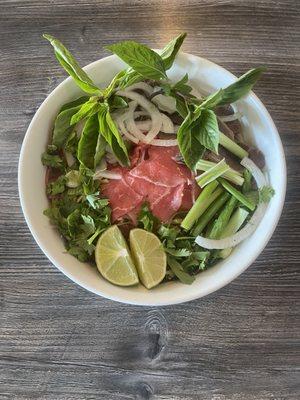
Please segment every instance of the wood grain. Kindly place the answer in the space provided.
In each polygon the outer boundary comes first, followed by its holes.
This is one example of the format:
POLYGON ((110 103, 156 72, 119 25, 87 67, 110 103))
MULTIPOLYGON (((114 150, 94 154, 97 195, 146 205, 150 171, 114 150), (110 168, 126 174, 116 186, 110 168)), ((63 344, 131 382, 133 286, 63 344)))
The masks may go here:
POLYGON ((0 121, 0 262, 1 268, 0 399, 85 400, 145 399, 178 400, 189 399, 218 400, 295 400, 300 398, 298 367, 299 363, 299 267, 300 211, 299 72, 299 4, 297 0, 275 1, 212 1, 90 1, 84 0, 26 1, 0 0, 0 121), (268 71, 256 87, 256 92, 268 108, 281 134, 286 153, 288 169, 288 187, 285 208, 276 232, 261 256, 245 273, 225 288, 205 298, 182 305, 158 308, 126 306, 97 297, 75 285, 52 266, 36 245, 27 228, 20 208, 17 187, 17 166, 20 147, 27 127, 38 106, 65 76, 41 36, 46 31, 64 40, 83 65, 107 55, 102 46, 129 37, 157 48, 181 31, 189 32, 184 50, 213 60, 238 75, 251 67, 263 64, 268 65, 268 71))

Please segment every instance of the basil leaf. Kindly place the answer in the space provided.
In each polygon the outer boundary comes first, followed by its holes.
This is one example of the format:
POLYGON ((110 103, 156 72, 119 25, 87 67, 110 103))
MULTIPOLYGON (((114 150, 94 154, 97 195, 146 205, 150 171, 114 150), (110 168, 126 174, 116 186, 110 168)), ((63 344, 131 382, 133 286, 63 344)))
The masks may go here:
POLYGON ((96 113, 95 115, 89 117, 84 126, 81 137, 78 144, 78 148, 77 157, 81 164, 88 168, 92 169, 94 166, 94 160, 99 132, 99 128, 98 117, 96 113))
POLYGON ((186 102, 183 97, 176 95, 175 97, 177 113, 178 112, 182 118, 184 118, 188 115, 189 111, 188 107, 186 103, 186 102))
POLYGON ((126 74, 125 74, 120 82, 119 88, 121 89, 125 89, 125 88, 130 86, 134 84, 135 83, 142 81, 144 78, 141 74, 135 71, 131 68, 129 68, 126 70, 126 74))
POLYGON ((59 112, 60 113, 70 108, 76 107, 81 105, 89 100, 89 97, 87 96, 82 96, 77 99, 68 103, 64 104, 61 108, 59 112))
POLYGON ((172 89, 175 91, 177 91, 183 94, 189 94, 192 90, 192 86, 191 88, 188 84, 187 86, 188 78, 188 74, 185 74, 173 87, 172 89))
POLYGON ((224 95, 224 91, 223 89, 219 89, 219 90, 206 98, 197 108, 197 109, 202 108, 200 109, 207 108, 215 108, 218 104, 219 106, 220 101, 222 101, 224 95))
POLYGON ((106 150, 106 142, 103 136, 99 133, 96 146, 94 158, 94 170, 97 167, 105 154, 106 150))
POLYGON ((160 55, 159 55, 152 50, 146 46, 133 41, 124 41, 105 47, 111 51, 119 57, 138 73, 147 78, 152 79, 158 80, 162 78, 167 78, 165 71, 164 63, 160 55))
POLYGON ((189 112, 185 119, 179 128, 177 135, 178 143, 180 151, 186 164, 191 170, 195 169, 197 163, 202 156, 205 150, 204 146, 200 142, 198 137, 199 133, 199 129, 193 125, 193 120, 191 112, 189 112))
POLYGON ((71 119, 73 115, 77 113, 80 108, 80 106, 76 106, 76 107, 69 108, 59 113, 55 120, 52 140, 52 144, 57 146, 58 148, 62 148, 68 139, 73 129, 71 125, 71 119))
POLYGON ((104 91, 103 94, 105 98, 108 98, 113 92, 115 88, 119 86, 120 83, 126 74, 126 70, 122 70, 116 74, 110 83, 104 91))
POLYGON ((70 76, 74 79, 76 84, 84 91, 92 95, 102 95, 101 89, 96 86, 86 73, 79 65, 73 56, 65 47, 59 40, 48 34, 44 34, 43 37, 48 40, 53 47, 54 48, 56 57, 60 63, 70 76))
POLYGON ((174 258, 168 255, 167 257, 167 261, 169 266, 173 272, 182 283, 187 284, 191 284, 194 282, 195 278, 195 277, 190 275, 186 272, 183 269, 179 262, 174 258))
POLYGON ((218 125, 217 118, 215 114, 212 110, 202 110, 202 111, 198 119, 194 123, 197 133, 197 137, 200 143, 206 148, 218 154, 219 136, 219 130, 218 125))
POLYGON ((122 166, 129 166, 129 159, 127 149, 123 140, 114 122, 111 117, 108 106, 104 108, 98 113, 98 117, 100 130, 101 135, 102 135, 111 148, 114 154, 122 166))
POLYGON ((108 99, 110 109, 119 109, 124 108, 128 106, 127 102, 121 97, 116 95, 112 96, 111 96, 109 100, 108 99))
POLYGON ((163 49, 161 53, 161 57, 163 58, 164 65, 166 70, 167 70, 171 67, 178 52, 187 34, 183 33, 178 36, 169 42, 163 49))
POLYGON ((211 108, 232 103, 238 100, 249 92, 260 77, 261 75, 266 69, 265 67, 258 67, 250 70, 240 77, 237 81, 225 88, 220 90, 214 94, 208 97, 201 105, 201 107, 207 107, 211 108), (204 104, 207 102, 209 104, 204 104))
POLYGON ((71 125, 78 123, 80 121, 85 118, 88 118, 98 112, 101 106, 95 99, 92 99, 82 105, 76 114, 73 115, 71 119, 71 125))

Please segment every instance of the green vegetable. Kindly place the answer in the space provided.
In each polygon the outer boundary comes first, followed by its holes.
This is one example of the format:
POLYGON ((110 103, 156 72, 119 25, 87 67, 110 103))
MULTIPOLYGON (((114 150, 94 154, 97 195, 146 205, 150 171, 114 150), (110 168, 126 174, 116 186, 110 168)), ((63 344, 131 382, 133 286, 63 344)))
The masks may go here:
POLYGON ((196 225, 192 231, 192 234, 195 236, 200 235, 203 231, 204 229, 212 219, 222 207, 229 198, 230 197, 229 193, 223 193, 212 203, 206 211, 199 219, 196 225))
POLYGON ((108 200, 99 198, 99 191, 96 192, 91 194, 87 194, 86 197, 86 199, 90 205, 93 209, 100 209, 105 206, 108 205, 108 200))
POLYGON ((66 179, 66 186, 70 188, 77 188, 81 183, 81 176, 79 171, 75 170, 71 170, 65 175, 66 179))
POLYGON ((142 81, 144 79, 143 75, 142 75, 131 68, 128 68, 125 72, 125 73, 121 80, 120 81, 119 85, 119 89, 124 89, 134 84, 135 83, 142 81))
POLYGON ((215 180, 219 177, 224 175, 230 168, 226 163, 224 158, 217 164, 216 164, 209 169, 198 177, 196 179, 199 186, 202 188, 208 184, 209 183, 215 180))
POLYGON ((59 155, 55 154, 49 154, 49 152, 44 152, 41 157, 42 163, 43 165, 62 170, 65 168, 65 165, 63 160, 59 155))
POLYGON ((246 169, 243 172, 244 182, 242 188, 242 192, 245 194, 251 191, 252 187, 252 175, 250 171, 246 169))
POLYGON ((252 211, 254 211, 255 207, 255 204, 250 200, 242 193, 235 188, 224 179, 220 177, 219 181, 224 188, 230 193, 239 201, 248 208, 252 211))
POLYGON ((72 116, 70 123, 72 125, 77 123, 83 119, 86 119, 92 116, 98 112, 101 107, 101 105, 97 100, 96 98, 91 98, 90 100, 83 104, 80 108, 77 113, 72 116))
POLYGON ((189 257, 192 253, 192 251, 185 248, 176 249, 166 248, 165 249, 166 253, 167 253, 173 256, 174 257, 180 258, 185 257, 189 257))
POLYGON ((187 86, 188 78, 188 74, 186 73, 179 81, 172 86, 172 91, 175 92, 179 92, 182 94, 188 94, 192 91, 192 87, 188 85, 187 86))
POLYGON ((218 103, 219 106, 224 105, 235 102, 245 95, 249 92, 260 77, 263 72, 266 71, 266 67, 257 67, 259 68, 252 69, 247 72, 243 75, 235 82, 224 89, 223 88, 222 99, 218 103))
POLYGON ((199 134, 200 130, 194 124, 193 126, 193 121, 191 112, 189 112, 185 119, 179 128, 177 134, 177 138, 180 151, 182 155, 187 166, 192 170, 194 170, 196 165, 199 160, 203 156, 205 149, 201 143, 199 139, 199 134))
POLYGON ((203 190, 198 197, 196 201, 182 222, 180 226, 186 230, 190 230, 194 224, 198 219, 206 210, 210 205, 221 193, 223 189, 217 188, 218 182, 214 181, 207 185, 203 190))
POLYGON ((215 108, 219 103, 222 99, 224 91, 223 89, 219 89, 218 91, 208 96, 196 109, 206 109, 204 108, 210 109, 215 108))
POLYGON ((163 49, 161 53, 161 57, 162 57, 165 68, 167 71, 172 66, 176 56, 187 34, 183 33, 178 36, 169 42, 163 49))
MULTIPOLYGON (((244 181, 244 179, 239 172, 229 167, 228 171, 224 172, 222 176, 226 179, 239 186, 243 185, 244 181)), ((209 161, 201 159, 202 160, 199 160, 196 166, 196 170, 208 171, 209 170, 213 167, 217 165, 216 163, 209 161)))
POLYGON ((184 270, 180 264, 176 259, 169 255, 167 257, 167 262, 169 266, 175 275, 182 283, 187 284, 191 284, 194 282, 195 278, 195 277, 190 275, 186 272, 184 270))
POLYGON ((44 34, 43 37, 49 41, 53 47, 55 52, 56 57, 62 66, 66 71, 74 80, 77 85, 84 91, 92 95, 102 95, 101 89, 97 87, 89 77, 79 65, 73 56, 65 47, 59 40, 48 34, 44 34))
POLYGON ((79 106, 80 106, 85 103, 89 100, 89 97, 87 96, 81 96, 75 100, 67 103, 62 106, 59 112, 60 113, 68 109, 73 108, 79 106))
MULTIPOLYGON (((106 151, 106 144, 107 144, 103 136, 99 133, 95 150, 94 159, 94 168, 95 170, 104 156, 106 151)), ((98 123, 99 125, 99 120, 98 123)), ((98 117, 99 119, 99 116, 98 117)))
POLYGON ((54 182, 49 183, 47 186, 47 194, 55 196, 55 195, 65 192, 66 178, 64 175, 62 175, 56 179, 54 182))
POLYGON ((105 47, 114 53, 130 66, 133 69, 144 77, 150 79, 158 80, 162 78, 167 78, 166 76, 164 63, 160 55, 159 55, 152 50, 146 46, 132 41, 125 41, 110 45, 105 47))
MULTIPOLYGON (((248 212, 242 208, 239 207, 234 213, 231 217, 220 238, 224 238, 230 236, 234 234, 238 231, 245 221, 249 214, 249 212, 248 212)), ((230 254, 232 250, 232 248, 227 248, 218 252, 218 256, 223 259, 227 258, 230 254)))
POLYGON ((208 110, 202 110, 200 115, 198 119, 194 123, 195 129, 199 130, 197 137, 200 143, 206 148, 218 154, 219 136, 220 136, 217 119, 216 115, 213 111, 206 109, 208 110))
POLYGON ((177 94, 174 95, 174 96, 176 103, 176 109, 179 114, 182 118, 186 118, 189 112, 189 110, 186 103, 185 99, 177 94))
POLYGON ((147 204, 143 204, 141 208, 137 218, 138 224, 138 226, 150 232, 153 232, 154 227, 159 224, 159 223, 158 219, 154 216, 150 210, 148 205, 147 204))
POLYGON ((58 147, 58 148, 62 148, 65 145, 69 138, 74 128, 71 124, 71 120, 72 116, 76 114, 80 108, 80 104, 78 106, 71 108, 66 109, 58 114, 55 121, 52 139, 52 144, 58 147))
POLYGON ((95 115, 89 117, 84 126, 81 137, 78 144, 78 148, 77 157, 80 162, 86 167, 92 169, 94 166, 94 159, 97 145, 98 141, 99 129, 98 117, 96 113, 95 115))
POLYGON ((224 134, 221 131, 220 134, 220 144, 226 149, 236 156, 241 159, 248 156, 248 152, 224 134))
POLYGON ((214 239, 219 239, 228 223, 231 216, 238 202, 235 197, 232 196, 226 203, 223 209, 218 217, 214 222, 212 226, 211 230, 209 234, 209 238, 214 239))
POLYGON ((125 166, 129 166, 129 159, 127 149, 123 140, 110 114, 108 106, 102 109, 98 114, 100 133, 104 138, 111 148, 114 154, 118 160, 121 165, 125 166))
POLYGON ((263 187, 259 189, 259 203, 266 203, 270 201, 273 196, 274 196, 275 192, 273 188, 269 186, 263 186, 263 187))

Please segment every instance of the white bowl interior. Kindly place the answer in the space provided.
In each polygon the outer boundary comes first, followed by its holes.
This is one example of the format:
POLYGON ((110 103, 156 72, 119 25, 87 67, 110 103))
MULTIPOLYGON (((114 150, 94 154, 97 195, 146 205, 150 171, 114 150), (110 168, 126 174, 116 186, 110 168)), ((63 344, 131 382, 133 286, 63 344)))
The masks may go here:
MULTIPOLYGON (((245 132, 264 154, 266 159, 266 170, 270 183, 275 190, 275 195, 271 201, 264 217, 255 233, 233 251, 230 257, 198 275, 195 282, 190 286, 175 282, 163 284, 150 291, 141 286, 126 288, 114 286, 101 277, 98 271, 87 263, 83 263, 66 253, 61 238, 43 214, 43 210, 49 205, 45 193, 45 168, 41 165, 40 157, 45 150, 55 117, 61 105, 82 94, 70 77, 57 87, 42 104, 30 124, 23 143, 19 164, 19 190, 22 208, 28 225, 37 243, 53 264, 72 280, 88 290, 108 298, 122 302, 145 305, 162 305, 179 303, 204 296, 220 288, 230 282, 248 267, 262 251, 270 238, 278 222, 284 201, 286 181, 286 171, 284 155, 279 135, 269 114, 258 98, 252 93, 237 103, 236 107, 244 114, 243 121, 245 132)), ((187 71, 193 85, 197 88, 210 92, 233 82, 237 78, 221 67, 205 59, 181 52, 169 73, 170 79, 179 80, 187 71)), ((98 84, 105 86, 124 65, 116 56, 111 56, 88 65, 85 69, 98 84)))

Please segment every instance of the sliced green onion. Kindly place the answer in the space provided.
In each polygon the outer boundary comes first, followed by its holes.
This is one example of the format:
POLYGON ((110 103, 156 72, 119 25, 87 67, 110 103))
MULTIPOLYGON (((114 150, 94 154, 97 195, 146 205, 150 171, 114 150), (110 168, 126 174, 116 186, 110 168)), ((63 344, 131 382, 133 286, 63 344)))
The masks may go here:
POLYGON ((209 234, 209 238, 212 239, 219 239, 228 223, 231 216, 238 202, 236 198, 232 196, 227 202, 218 217, 214 222, 212 226, 209 234))
POLYGON ((227 193, 224 193, 215 200, 210 206, 205 213, 201 216, 193 230, 192 233, 195 236, 199 235, 202 232, 209 222, 216 214, 230 197, 229 193, 225 192, 227 193))
POLYGON ((230 193, 239 201, 248 208, 252 211, 254 211, 255 207, 255 204, 242 193, 236 189, 224 179, 220 177, 219 181, 224 188, 230 193))
POLYGON ((196 201, 184 219, 181 224, 181 227, 187 230, 190 230, 194 224, 210 205, 222 192, 221 188, 216 189, 218 185, 218 181, 214 181, 207 185, 203 190, 198 197, 196 201))
MULTIPOLYGON (((239 186, 243 185, 244 181, 244 178, 243 178, 241 173, 231 168, 222 175, 226 179, 239 186)), ((199 160, 196 166, 197 171, 198 170, 206 171, 208 170, 212 167, 216 165, 216 163, 210 161, 204 160, 199 160)))
POLYGON ((221 131, 220 133, 220 144, 226 149, 238 157, 238 158, 243 159, 243 158, 248 156, 248 154, 246 150, 245 150, 232 140, 224 134, 221 131))
MULTIPOLYGON (((221 239, 232 235, 236 233, 241 227, 248 216, 249 212, 244 209, 240 207, 239 207, 234 213, 231 217, 227 225, 223 231, 221 237, 220 236, 221 239)), ((218 256, 223 259, 227 258, 230 254, 232 250, 232 248, 227 248, 220 251, 219 252, 218 256)))
POLYGON ((224 158, 223 160, 213 166, 196 178, 196 180, 198 184, 201 188, 205 187, 207 184, 215 180, 219 177, 223 175, 224 173, 230 169, 230 168, 226 163, 224 158))

